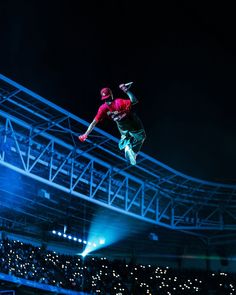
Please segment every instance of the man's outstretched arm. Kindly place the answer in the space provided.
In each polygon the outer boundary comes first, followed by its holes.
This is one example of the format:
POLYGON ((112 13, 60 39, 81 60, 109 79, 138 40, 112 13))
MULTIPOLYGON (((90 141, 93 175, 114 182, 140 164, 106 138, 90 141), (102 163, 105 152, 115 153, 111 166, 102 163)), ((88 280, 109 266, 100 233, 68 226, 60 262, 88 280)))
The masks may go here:
POLYGON ((84 142, 87 138, 88 136, 92 131, 96 125, 97 123, 96 119, 95 118, 89 126, 85 133, 82 135, 81 135, 78 137, 81 142, 84 142))
POLYGON ((138 104, 138 100, 134 94, 129 90, 128 91, 129 87, 128 87, 124 84, 120 84, 122 85, 119 85, 119 88, 125 92, 128 96, 130 100, 132 105, 136 104, 137 102, 138 104))
POLYGON ((129 90, 126 92, 129 97, 130 100, 132 104, 133 105, 139 102, 138 101, 138 100, 134 94, 129 90))

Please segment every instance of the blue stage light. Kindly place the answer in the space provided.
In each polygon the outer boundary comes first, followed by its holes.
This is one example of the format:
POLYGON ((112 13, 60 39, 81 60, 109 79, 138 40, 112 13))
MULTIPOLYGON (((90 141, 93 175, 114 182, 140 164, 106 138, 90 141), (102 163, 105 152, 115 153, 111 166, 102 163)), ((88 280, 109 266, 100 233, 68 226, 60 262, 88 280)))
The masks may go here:
POLYGON ((99 242, 100 246, 101 245, 105 244, 105 239, 100 239, 99 242))
POLYGON ((64 233, 56 231, 57 230, 55 230, 50 231, 54 234, 59 236, 60 237, 66 238, 70 240, 72 240, 76 242, 82 243, 87 246, 86 247, 84 252, 88 253, 95 250, 95 247, 97 247, 97 244, 101 245, 105 244, 105 239, 103 238, 99 238, 101 239, 96 238, 97 243, 95 243, 94 239, 89 241, 85 240, 82 240, 82 239, 75 236, 69 235, 64 232, 64 233))
MULTIPOLYGON (((104 247, 106 247, 119 241, 132 234, 131 230, 136 220, 132 219, 128 217, 112 216, 112 217, 108 214, 104 214, 103 210, 97 214, 92 221, 87 240, 93 244, 88 244, 85 248, 84 252, 89 253, 94 252, 92 251, 98 250, 104 247)), ((145 230, 146 226, 143 226, 141 230, 145 230)))
POLYGON ((85 251, 81 254, 82 256, 83 257, 84 257, 89 253, 85 251))

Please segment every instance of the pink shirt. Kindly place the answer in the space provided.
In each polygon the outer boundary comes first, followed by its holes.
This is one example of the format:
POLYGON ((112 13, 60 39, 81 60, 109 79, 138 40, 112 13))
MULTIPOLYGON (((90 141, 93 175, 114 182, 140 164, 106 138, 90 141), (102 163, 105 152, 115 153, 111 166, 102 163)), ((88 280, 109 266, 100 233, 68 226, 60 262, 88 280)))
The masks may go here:
POLYGON ((102 104, 99 108, 97 114, 94 119, 98 122, 99 122, 105 118, 108 117, 114 121, 119 121, 125 118, 126 118, 130 111, 131 107, 131 102, 129 99, 117 98, 115 100, 114 99, 110 105, 109 105, 106 103, 102 104))

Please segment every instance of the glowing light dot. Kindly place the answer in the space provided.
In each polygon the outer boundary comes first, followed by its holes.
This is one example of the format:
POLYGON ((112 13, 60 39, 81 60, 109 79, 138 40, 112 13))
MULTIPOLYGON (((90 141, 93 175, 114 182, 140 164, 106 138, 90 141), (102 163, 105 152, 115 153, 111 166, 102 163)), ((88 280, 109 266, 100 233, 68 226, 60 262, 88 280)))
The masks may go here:
POLYGON ((99 244, 102 244, 100 245, 105 244, 105 240, 104 239, 101 239, 99 240, 99 244))

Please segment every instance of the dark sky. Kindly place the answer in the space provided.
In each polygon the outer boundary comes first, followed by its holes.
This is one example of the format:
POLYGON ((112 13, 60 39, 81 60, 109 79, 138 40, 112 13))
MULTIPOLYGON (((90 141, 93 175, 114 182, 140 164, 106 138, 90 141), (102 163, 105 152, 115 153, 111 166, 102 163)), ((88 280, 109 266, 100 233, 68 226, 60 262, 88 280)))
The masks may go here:
MULTIPOLYGON (((26 87, 88 121, 93 119, 100 104, 100 89, 105 86, 111 87, 115 95, 122 96, 118 86, 122 82, 134 81, 133 90, 140 102, 136 109, 144 124, 148 136, 143 148, 143 152, 147 153, 173 168, 186 174, 208 180, 236 183, 236 133, 235 100, 236 56, 235 29, 236 24, 233 6, 223 2, 219 3, 204 1, 140 1, 89 1, 22 1, 0 0, 0 72, 26 87)), ((112 121, 98 126, 118 137, 118 132, 115 125, 112 121)))

